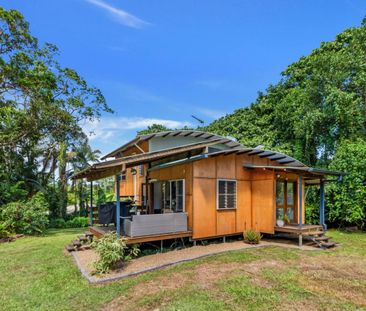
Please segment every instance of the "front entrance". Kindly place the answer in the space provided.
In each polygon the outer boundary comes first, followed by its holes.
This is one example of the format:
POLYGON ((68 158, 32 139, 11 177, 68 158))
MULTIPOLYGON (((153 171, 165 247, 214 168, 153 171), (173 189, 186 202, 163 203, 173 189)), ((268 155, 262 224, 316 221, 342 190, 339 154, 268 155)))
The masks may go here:
POLYGON ((280 219, 285 220, 289 223, 295 224, 298 223, 297 218, 297 183, 292 181, 282 180, 277 180, 276 185, 276 220, 280 219))

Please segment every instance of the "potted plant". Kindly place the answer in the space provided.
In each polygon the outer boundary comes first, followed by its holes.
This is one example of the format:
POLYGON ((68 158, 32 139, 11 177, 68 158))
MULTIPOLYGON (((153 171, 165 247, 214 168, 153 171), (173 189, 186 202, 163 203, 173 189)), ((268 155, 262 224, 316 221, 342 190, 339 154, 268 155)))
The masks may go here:
POLYGON ((285 214, 283 218, 283 220, 285 224, 289 224, 290 222, 289 218, 287 214, 285 214))
POLYGON ((284 216, 279 216, 276 222, 277 226, 279 227, 283 227, 285 223, 284 218, 284 216))

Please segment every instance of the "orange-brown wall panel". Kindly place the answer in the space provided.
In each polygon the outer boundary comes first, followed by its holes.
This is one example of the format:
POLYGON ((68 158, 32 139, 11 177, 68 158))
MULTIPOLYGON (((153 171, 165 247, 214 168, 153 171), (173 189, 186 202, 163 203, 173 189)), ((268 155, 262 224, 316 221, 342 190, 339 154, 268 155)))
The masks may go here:
POLYGON ((236 227, 237 232, 243 232, 247 230, 252 229, 252 206, 251 197, 252 199, 251 192, 251 181, 237 181, 237 194, 236 227))
POLYGON ((216 174, 217 178, 231 179, 235 179, 235 159, 236 155, 232 154, 233 155, 221 156, 216 157, 216 174))
POLYGON ((216 236, 216 197, 215 193, 216 181, 215 179, 201 178, 194 178, 193 183, 193 238, 197 239, 202 238, 216 236))
POLYGON ((236 227, 236 211, 234 210, 224 210, 220 211, 217 211, 217 230, 216 234, 219 235, 223 235, 232 234, 236 232, 237 232, 236 227))
POLYGON ((216 178, 216 157, 211 157, 213 158, 209 158, 193 162, 193 176, 196 177, 215 178, 216 178))
POLYGON ((275 197, 274 199, 275 191, 275 184, 274 180, 269 179, 267 180, 252 180, 252 201, 253 223, 253 228, 254 230, 266 233, 274 233, 275 217, 275 209, 274 205, 275 197))
POLYGON ((245 154, 241 154, 243 155, 236 155, 235 159, 236 165, 236 178, 239 180, 251 180, 252 170, 247 169, 243 167, 243 164, 248 164, 252 163, 253 159, 254 158, 245 154))

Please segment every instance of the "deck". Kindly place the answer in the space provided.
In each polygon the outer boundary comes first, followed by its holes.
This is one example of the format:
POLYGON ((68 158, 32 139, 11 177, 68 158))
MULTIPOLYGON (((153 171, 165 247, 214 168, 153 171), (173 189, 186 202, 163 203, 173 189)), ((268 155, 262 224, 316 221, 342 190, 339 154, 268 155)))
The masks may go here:
POLYGON ((320 225, 307 225, 305 224, 300 227, 300 225, 286 225, 282 227, 276 226, 274 227, 276 233, 286 233, 306 236, 307 235, 312 235, 315 233, 323 232, 323 227, 320 225))
MULTIPOLYGON (((191 237, 192 235, 192 231, 179 231, 181 232, 176 232, 160 234, 148 235, 142 236, 126 237, 127 239, 127 244, 135 244, 147 242, 158 241, 173 239, 178 238, 191 237)), ((92 226, 94 227, 89 227, 89 231, 92 233, 98 238, 102 237, 105 234, 109 232, 116 231, 116 228, 113 226, 108 227, 98 226, 92 226)))

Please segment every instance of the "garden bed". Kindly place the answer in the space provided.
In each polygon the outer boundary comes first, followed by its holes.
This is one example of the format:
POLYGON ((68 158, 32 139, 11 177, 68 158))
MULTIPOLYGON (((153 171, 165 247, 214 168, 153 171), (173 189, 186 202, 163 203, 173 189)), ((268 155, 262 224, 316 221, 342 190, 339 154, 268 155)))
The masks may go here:
MULTIPOLYGON (((134 259, 107 273, 102 275, 95 275, 94 263, 99 257, 93 249, 76 252, 73 252, 72 254, 80 270, 90 283, 100 283, 112 281, 154 270, 161 269, 170 266, 200 258, 229 251, 236 251, 254 248, 270 246, 279 246, 289 248, 299 248, 295 245, 291 244, 287 244, 269 241, 261 241, 261 243, 257 245, 253 245, 247 244, 242 241, 235 241, 235 242, 212 244, 204 246, 195 246, 183 249, 171 251, 164 253, 159 253, 145 256, 134 259)), ((303 246, 301 250, 315 250, 314 247, 303 246)))

